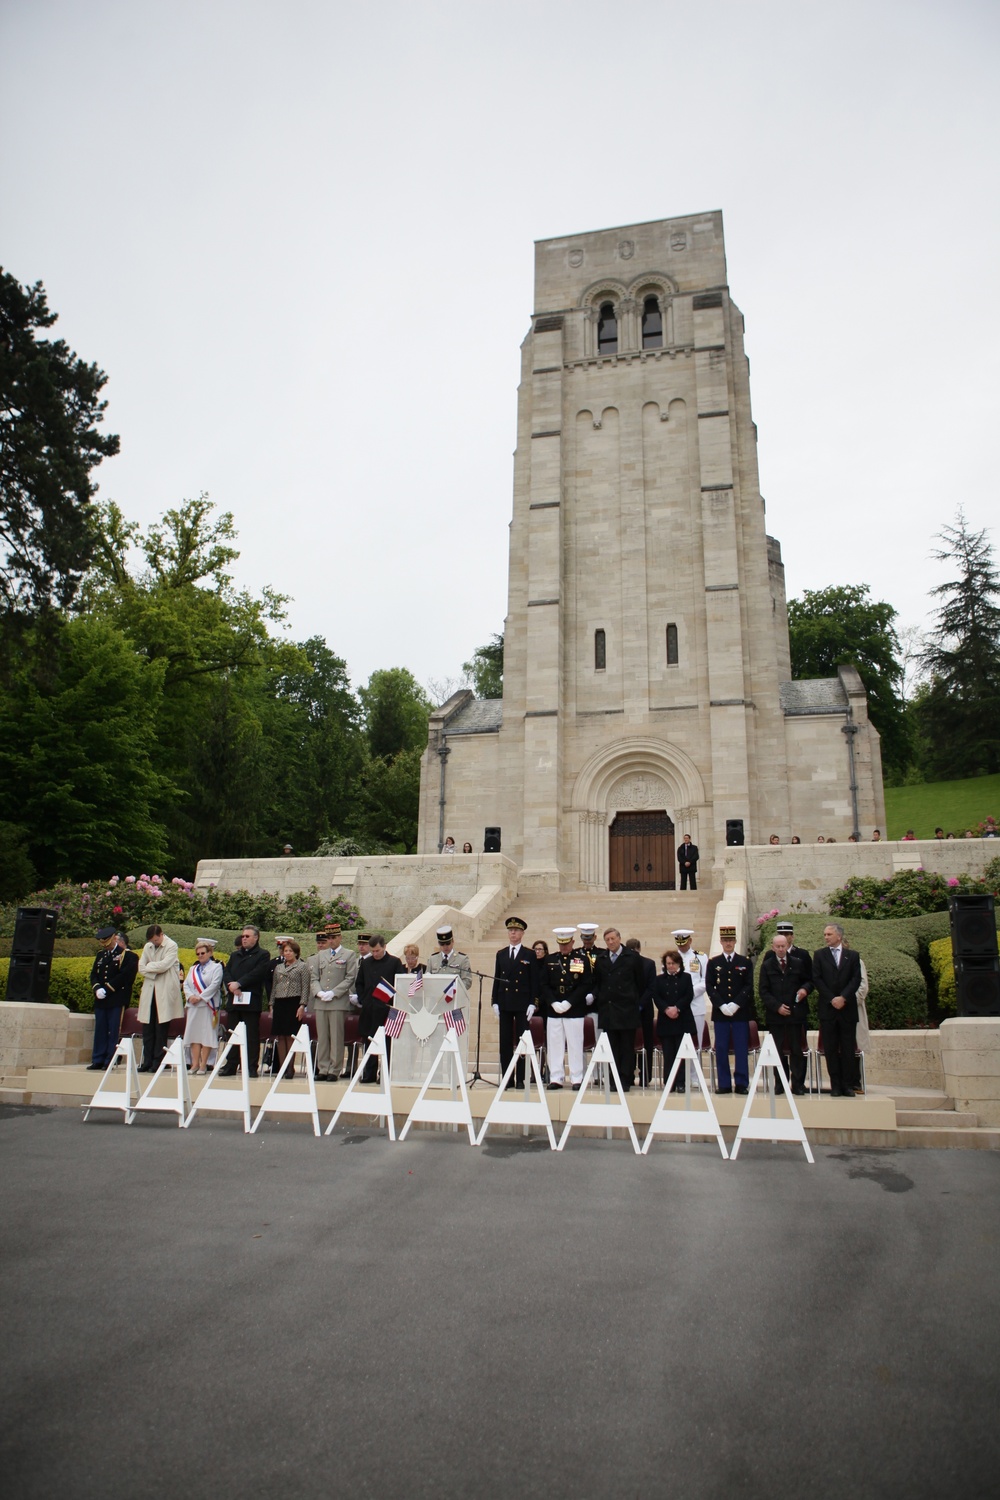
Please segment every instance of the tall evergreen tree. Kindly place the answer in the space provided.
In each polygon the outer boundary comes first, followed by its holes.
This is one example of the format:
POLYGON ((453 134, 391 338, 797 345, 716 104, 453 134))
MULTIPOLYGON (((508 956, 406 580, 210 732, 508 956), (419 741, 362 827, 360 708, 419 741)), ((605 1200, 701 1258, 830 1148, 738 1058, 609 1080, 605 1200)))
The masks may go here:
POLYGON ((967 777, 1000 772, 1000 579, 986 528, 972 531, 960 507, 953 524, 944 527, 938 537, 942 544, 933 554, 937 560, 948 564, 953 576, 932 590, 932 596, 941 600, 922 658, 931 679, 917 706, 924 743, 928 779, 967 777))
POLYGON ((6 615, 65 607, 72 602, 95 542, 90 505, 96 490, 90 473, 103 459, 119 452, 119 437, 98 431, 107 404, 99 398, 107 378, 97 366, 85 364, 61 341, 39 337, 40 332, 52 326, 58 316, 49 310, 41 282, 25 287, 0 267, 0 612, 6 615))

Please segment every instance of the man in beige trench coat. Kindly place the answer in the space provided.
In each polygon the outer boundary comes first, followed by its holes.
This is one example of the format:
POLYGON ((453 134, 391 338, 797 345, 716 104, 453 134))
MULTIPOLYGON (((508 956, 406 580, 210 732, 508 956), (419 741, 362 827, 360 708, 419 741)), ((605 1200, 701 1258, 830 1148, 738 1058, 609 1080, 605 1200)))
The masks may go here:
POLYGON ((184 1004, 177 944, 156 924, 147 929, 147 940, 139 960, 138 973, 143 981, 137 1016, 143 1028, 142 1055, 139 1072, 156 1071, 166 1050, 168 1022, 183 1017, 184 1004))

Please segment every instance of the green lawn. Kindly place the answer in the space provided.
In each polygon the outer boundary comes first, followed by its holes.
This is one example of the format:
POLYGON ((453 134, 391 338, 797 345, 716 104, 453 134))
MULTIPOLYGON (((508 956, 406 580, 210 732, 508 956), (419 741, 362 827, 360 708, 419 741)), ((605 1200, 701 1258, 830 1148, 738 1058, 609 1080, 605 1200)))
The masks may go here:
POLYGON ((967 828, 976 826, 989 814, 1000 820, 1000 775, 886 789, 885 794, 887 825, 884 835, 890 839, 899 839, 911 827, 918 838, 932 838, 937 826, 960 837, 967 828))

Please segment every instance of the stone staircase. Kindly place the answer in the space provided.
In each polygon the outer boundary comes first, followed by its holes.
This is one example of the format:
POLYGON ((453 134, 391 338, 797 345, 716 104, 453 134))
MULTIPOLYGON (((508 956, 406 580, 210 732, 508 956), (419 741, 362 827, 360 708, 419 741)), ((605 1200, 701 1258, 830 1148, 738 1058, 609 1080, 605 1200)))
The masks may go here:
POLYGON ((953 1099, 942 1091, 873 1084, 868 1090, 871 1096, 893 1098, 896 1110, 898 1145, 902 1147, 934 1149, 987 1149, 1000 1150, 1000 1128, 981 1125, 976 1114, 957 1110, 953 1099))

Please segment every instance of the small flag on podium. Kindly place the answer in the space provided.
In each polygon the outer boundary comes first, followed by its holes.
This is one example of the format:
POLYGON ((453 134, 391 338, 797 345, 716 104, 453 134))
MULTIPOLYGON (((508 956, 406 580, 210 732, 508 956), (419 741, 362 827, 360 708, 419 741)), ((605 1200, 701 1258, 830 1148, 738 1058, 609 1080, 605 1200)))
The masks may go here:
POLYGON ((410 984, 407 993, 409 998, 414 998, 423 986, 423 974, 418 972, 410 984))
POLYGON ((445 1010, 443 1018, 446 1030, 454 1031, 457 1037, 461 1035, 467 1030, 464 1012, 461 1008, 445 1010))
POLYGON ((444 1002, 449 1005, 453 1003, 457 996, 457 985, 458 981, 456 977, 447 985, 443 993, 444 1002))
POLYGON ((402 1032, 406 1018, 406 1012, 390 1007, 384 1022, 384 1028, 386 1036, 392 1039, 398 1039, 402 1032))
POLYGON ((380 979, 378 983, 372 990, 372 997, 384 1004, 391 1005, 395 998, 395 992, 392 986, 384 979, 380 979))

